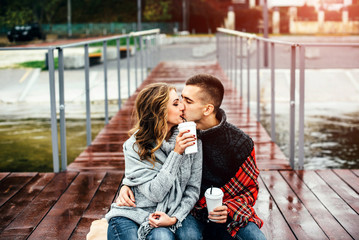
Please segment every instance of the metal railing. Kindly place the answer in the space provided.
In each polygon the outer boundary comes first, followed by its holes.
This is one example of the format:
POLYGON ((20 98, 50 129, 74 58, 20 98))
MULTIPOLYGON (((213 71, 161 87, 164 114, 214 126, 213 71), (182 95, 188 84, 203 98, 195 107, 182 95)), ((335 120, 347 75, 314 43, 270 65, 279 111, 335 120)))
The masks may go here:
POLYGON ((84 47, 85 97, 86 95, 86 139, 88 147, 92 143, 91 128, 91 110, 90 87, 90 76, 89 45, 94 44, 102 43, 103 64, 104 82, 105 124, 109 123, 108 96, 108 69, 107 46, 109 41, 116 41, 116 49, 118 96, 118 109, 120 109, 122 101, 121 90, 123 81, 120 74, 121 68, 121 61, 126 61, 127 77, 127 96, 131 96, 131 85, 134 78, 135 90, 142 83, 147 76, 148 72, 154 67, 159 60, 159 37, 160 29, 154 29, 145 31, 135 32, 129 34, 116 36, 89 41, 85 41, 69 44, 45 47, 22 47, 0 48, 0 51, 33 50, 47 50, 47 62, 49 77, 50 105, 51 113, 51 130, 52 146, 53 168, 54 172, 60 172, 59 159, 58 133, 55 83, 55 62, 54 52, 58 50, 58 70, 59 92, 59 109, 60 131, 61 163, 61 170, 64 171, 67 167, 66 121, 65 95, 64 78, 64 55, 63 50, 67 48, 80 47, 84 47), (120 52, 121 44, 121 40, 125 40, 126 54, 126 60, 121 60, 120 52), (134 52, 131 57, 130 48, 130 40, 133 41, 134 52), (131 68, 134 72, 134 76, 131 76, 131 68))
POLYGON ((317 43, 313 44, 303 43, 298 43, 276 40, 260 37, 256 35, 222 28, 217 28, 217 56, 219 63, 226 73, 228 77, 234 80, 234 87, 239 89, 240 97, 243 97, 243 61, 247 61, 247 107, 250 108, 250 63, 251 58, 250 49, 253 43, 256 43, 256 81, 257 88, 256 95, 256 115, 257 121, 261 121, 260 102, 261 97, 260 92, 260 74, 261 68, 260 64, 261 50, 260 45, 263 44, 263 54, 266 56, 267 45, 270 44, 270 67, 271 91, 270 136, 272 141, 276 143, 276 132, 275 125, 276 121, 275 114, 275 99, 276 95, 275 90, 275 53, 275 45, 285 45, 290 47, 290 93, 289 106, 290 110, 289 139, 289 159, 291 167, 295 168, 295 128, 296 84, 296 68, 297 52, 299 52, 299 105, 298 148, 298 168, 303 170, 304 162, 304 140, 305 94, 305 52, 307 47, 359 47, 359 43, 317 43), (237 56, 238 46, 240 51, 239 66, 238 68, 238 58, 237 56), (246 46, 246 55, 244 60, 243 47, 246 46), (245 44, 242 40, 246 40, 245 44))

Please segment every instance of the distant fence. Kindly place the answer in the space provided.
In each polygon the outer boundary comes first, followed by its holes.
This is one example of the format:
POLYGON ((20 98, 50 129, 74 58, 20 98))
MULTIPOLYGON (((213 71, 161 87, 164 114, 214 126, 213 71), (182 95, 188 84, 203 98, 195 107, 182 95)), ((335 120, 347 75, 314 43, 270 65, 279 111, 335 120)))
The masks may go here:
POLYGON ((52 147, 53 161, 53 166, 54 172, 65 171, 67 167, 67 156, 65 100, 65 70, 64 65, 65 61, 64 54, 64 49, 83 47, 84 53, 82 57, 84 61, 84 69, 85 75, 84 80, 85 84, 86 116, 86 138, 88 147, 92 141, 91 121, 90 76, 90 60, 89 45, 98 43, 102 44, 103 66, 103 72, 105 116, 104 115, 105 124, 109 123, 109 103, 108 94, 109 90, 108 81, 108 63, 111 58, 110 56, 111 52, 108 48, 108 42, 112 41, 116 41, 115 58, 117 62, 116 66, 117 70, 117 85, 118 103, 118 109, 121 109, 123 99, 128 99, 138 87, 147 77, 150 72, 159 61, 160 41, 160 29, 154 29, 143 31, 103 38, 99 38, 92 40, 53 46, 25 47, 12 47, 0 48, 0 51, 35 50, 47 50, 50 95, 52 147), (127 74, 127 78, 121 80, 121 69, 124 65, 120 66, 122 61, 126 61, 126 66, 124 69, 127 74), (55 71, 55 59, 54 54, 56 50, 58 54, 58 71, 55 71), (126 60, 121 59, 121 47, 125 48, 126 54, 126 60), (132 46, 135 50, 133 55, 130 54, 130 42, 134 42, 132 46), (55 88, 55 81, 58 81, 58 102, 55 88), (124 98, 122 95, 122 89, 128 90, 124 98), (61 157, 61 166, 60 168, 59 156, 61 157), (58 78, 55 78, 55 74, 58 74, 58 78), (58 127, 58 116, 59 118, 59 130, 58 127), (59 155, 59 148, 62 153, 59 155), (123 39, 125 43, 120 43, 123 39), (60 140, 60 149, 59 147, 59 139, 60 140), (59 131, 60 139, 58 136, 59 131))
MULTIPOLYGON (((123 33, 124 34, 137 31, 137 23, 134 22, 128 23, 110 22, 112 23, 77 23, 71 24, 72 35, 106 35, 123 33)), ((161 33, 173 33, 175 29, 179 29, 179 22, 141 22, 142 30, 156 29, 160 29, 161 33)), ((63 24, 41 24, 42 28, 45 33, 48 34, 67 35, 68 30, 67 27, 67 23, 63 24)), ((9 28, 0 25, 0 34, 6 34, 9 28)))
POLYGON ((234 87, 238 89, 240 97, 244 96, 243 92, 244 88, 243 84, 245 80, 243 74, 243 64, 246 60, 247 86, 246 94, 247 100, 247 108, 250 109, 250 88, 251 84, 250 73, 251 45, 255 46, 256 51, 255 55, 256 59, 256 107, 257 121, 261 121, 261 73, 261 66, 260 55, 263 53, 265 63, 268 55, 268 47, 270 47, 270 135, 273 142, 276 142, 276 96, 275 85, 276 87, 275 72, 277 68, 275 64, 276 47, 280 45, 289 47, 288 55, 290 55, 290 75, 288 78, 289 90, 289 100, 288 104, 289 110, 289 158, 290 164, 293 169, 297 168, 304 169, 304 141, 305 121, 304 117, 305 113, 305 72, 306 68, 305 61, 305 57, 306 49, 313 47, 351 47, 355 48, 359 47, 359 43, 303 43, 283 41, 260 37, 256 35, 222 28, 217 28, 217 53, 218 61, 222 68, 232 80, 234 78, 234 87), (295 122, 296 110, 296 105, 298 105, 299 119, 298 134, 296 145, 296 126, 295 122), (299 86, 296 86, 296 72, 297 66, 299 69, 299 86), (297 164, 295 164, 295 153, 296 149, 298 153, 297 164), (299 54, 299 65, 297 62, 296 54, 299 54), (239 64, 236 60, 239 59, 239 64))

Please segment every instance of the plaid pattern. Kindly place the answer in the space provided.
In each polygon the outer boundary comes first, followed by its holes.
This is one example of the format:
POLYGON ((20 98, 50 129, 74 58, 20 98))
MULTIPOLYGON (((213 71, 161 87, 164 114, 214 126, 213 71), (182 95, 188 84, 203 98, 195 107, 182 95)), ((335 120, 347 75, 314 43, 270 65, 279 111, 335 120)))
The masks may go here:
MULTIPOLYGON (((253 151, 237 172, 235 176, 226 184, 221 188, 224 193, 223 203, 228 207, 228 212, 229 224, 227 225, 227 229, 231 236, 234 237, 240 228, 246 226, 249 221, 254 222, 260 229, 264 223, 256 214, 253 208, 257 198, 259 186, 257 180, 259 173, 259 171, 256 165, 255 152, 253 147, 253 151)), ((200 211, 204 208, 206 208, 206 204, 205 197, 202 197, 197 203, 194 210, 194 214, 200 211)))

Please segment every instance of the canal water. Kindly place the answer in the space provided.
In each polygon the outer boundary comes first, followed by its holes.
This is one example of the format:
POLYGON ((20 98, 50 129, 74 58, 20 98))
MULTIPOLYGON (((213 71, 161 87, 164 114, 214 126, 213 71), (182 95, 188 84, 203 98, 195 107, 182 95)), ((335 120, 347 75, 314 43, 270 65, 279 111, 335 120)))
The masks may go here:
MULTIPOLYGON (((337 103, 332 105, 328 104, 307 104, 305 114, 304 147, 305 154, 304 169, 323 169, 334 168, 355 169, 359 169, 359 104, 352 104, 337 103)), ((287 157, 289 156, 289 111, 284 111, 289 109, 287 105, 277 104, 276 124, 276 132, 277 144, 287 157)), ((261 123, 270 135, 270 110, 269 106, 262 106, 263 113, 261 123)), ((296 167, 298 160, 298 115, 296 115, 296 140, 295 161, 296 167)))

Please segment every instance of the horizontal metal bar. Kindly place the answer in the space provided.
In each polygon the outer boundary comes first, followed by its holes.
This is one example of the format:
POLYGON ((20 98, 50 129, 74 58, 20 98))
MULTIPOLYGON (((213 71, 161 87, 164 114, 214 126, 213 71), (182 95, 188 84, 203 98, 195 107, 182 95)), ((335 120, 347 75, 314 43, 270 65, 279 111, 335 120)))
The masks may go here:
POLYGON ((217 28, 217 31, 223 33, 236 36, 244 37, 252 40, 253 39, 259 40, 264 42, 281 44, 284 45, 300 46, 313 47, 359 47, 359 43, 337 43, 333 42, 323 43, 306 43, 294 42, 278 40, 257 36, 256 34, 251 34, 238 31, 221 28, 217 28))
POLYGON ((101 43, 99 42, 103 43, 105 41, 115 40, 123 38, 125 38, 129 35, 117 35, 119 36, 115 36, 106 38, 102 38, 94 40, 84 41, 73 43, 61 45, 55 45, 56 48, 65 48, 81 46, 88 44, 101 43))
POLYGON ((296 43, 286 41, 276 40, 271 39, 267 38, 260 37, 255 34, 251 34, 238 31, 221 28, 217 28, 217 31, 228 34, 236 36, 244 37, 249 39, 252 40, 254 39, 267 42, 271 42, 280 44, 289 45, 295 45, 296 43))
POLYGON ((298 45, 298 43, 286 41, 278 40, 267 38, 257 36, 256 39, 261 41, 271 43, 275 43, 283 45, 289 45, 294 46, 298 45))
POLYGON ((55 47, 51 46, 47 47, 12 47, 0 48, 0 51, 7 50, 48 50, 55 49, 55 47))
POLYGON ((217 31, 222 33, 226 33, 231 35, 235 35, 237 36, 249 38, 253 39, 257 37, 256 36, 255 34, 251 34, 238 31, 222 28, 217 28, 217 31))
POLYGON ((133 36, 141 36, 155 34, 160 32, 160 29, 151 29, 153 30, 149 30, 134 32, 132 32, 128 35, 133 36))
POLYGON ((298 46, 313 47, 359 47, 359 43, 298 43, 298 46))

